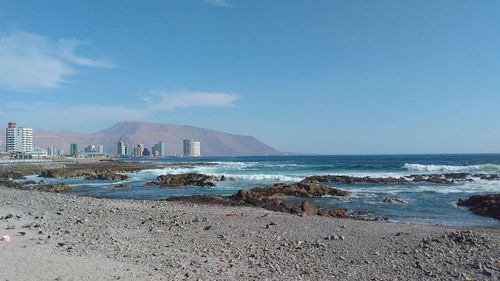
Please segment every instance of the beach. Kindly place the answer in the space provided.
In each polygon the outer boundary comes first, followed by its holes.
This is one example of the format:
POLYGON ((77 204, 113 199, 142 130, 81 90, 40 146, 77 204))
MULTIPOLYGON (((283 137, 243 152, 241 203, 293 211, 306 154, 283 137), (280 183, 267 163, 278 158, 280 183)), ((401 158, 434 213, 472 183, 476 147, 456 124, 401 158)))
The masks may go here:
POLYGON ((497 280, 500 276, 500 229, 467 228, 364 221, 284 214, 257 208, 217 206, 165 201, 115 200, 16 189, 0 187, 0 235, 10 235, 10 242, 0 241, 0 280, 261 280, 497 280))

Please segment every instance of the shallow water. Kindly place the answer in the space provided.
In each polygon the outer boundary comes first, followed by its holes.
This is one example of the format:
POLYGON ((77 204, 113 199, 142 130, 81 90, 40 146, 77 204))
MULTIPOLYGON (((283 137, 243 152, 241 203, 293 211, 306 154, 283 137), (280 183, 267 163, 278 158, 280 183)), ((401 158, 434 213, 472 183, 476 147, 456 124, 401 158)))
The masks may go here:
MULTIPOLYGON (((49 179, 43 179, 47 182, 66 182, 76 189, 83 189, 87 191, 76 193, 108 198, 157 200, 173 196, 184 196, 198 194, 209 194, 230 195, 242 188, 251 188, 279 182, 298 182, 307 176, 332 174, 358 176, 394 177, 421 174, 457 172, 500 174, 500 154, 483 154, 481 155, 426 155, 354 156, 288 156, 266 157, 217 157, 188 159, 180 158, 144 159, 140 161, 159 163, 192 163, 193 167, 171 168, 148 170, 130 174, 130 179, 122 182, 49 179), (143 186, 146 181, 154 181, 158 175, 187 173, 194 172, 218 176, 234 177, 235 181, 218 182, 216 188, 164 189, 143 186), (119 183, 127 184, 131 189, 121 190, 114 190, 110 188, 119 183), (214 165, 196 165, 202 162, 214 165)), ((478 179, 474 182, 441 185, 437 184, 377 185, 361 185, 329 184, 352 192, 353 196, 346 198, 327 197, 311 200, 317 204, 329 207, 344 207, 350 210, 366 211, 376 216, 381 216, 397 222, 500 228, 500 222, 491 218, 474 215, 466 209, 455 206, 458 198, 466 198, 474 194, 500 193, 500 181, 486 181, 478 179), (386 204, 381 201, 388 196, 394 196, 406 200, 409 204, 386 204)), ((36 176, 29 179, 39 180, 36 176)))

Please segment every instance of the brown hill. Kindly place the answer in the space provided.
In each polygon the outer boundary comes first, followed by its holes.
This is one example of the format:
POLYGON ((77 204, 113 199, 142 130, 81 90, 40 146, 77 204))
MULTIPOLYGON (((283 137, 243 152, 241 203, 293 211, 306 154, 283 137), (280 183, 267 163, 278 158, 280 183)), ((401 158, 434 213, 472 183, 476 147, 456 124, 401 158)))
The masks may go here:
MULTIPOLYGON (((166 149, 168 154, 182 154, 182 143, 183 139, 191 138, 201 142, 201 151, 203 156, 240 156, 280 154, 277 150, 259 141, 252 136, 234 135, 213 130, 188 126, 183 126, 172 124, 164 124, 141 122, 127 122, 118 123, 111 127, 96 133, 85 134, 72 132, 34 131, 34 145, 39 146, 43 148, 51 146, 63 149, 68 152, 70 143, 77 143, 81 149, 86 144, 104 145, 105 152, 114 154, 116 151, 116 144, 119 140, 123 140, 128 147, 135 147, 137 144, 142 143, 149 148, 160 141, 166 142, 166 149)), ((0 140, 3 146, 5 136, 2 135, 0 140)))

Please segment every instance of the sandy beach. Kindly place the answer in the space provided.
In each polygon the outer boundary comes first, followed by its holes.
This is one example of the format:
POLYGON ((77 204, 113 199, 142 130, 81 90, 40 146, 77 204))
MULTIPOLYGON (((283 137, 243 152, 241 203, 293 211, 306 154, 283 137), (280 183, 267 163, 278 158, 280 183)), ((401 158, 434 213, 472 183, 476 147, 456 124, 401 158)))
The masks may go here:
POLYGON ((34 191, 26 191, 0 187, 0 235, 10 235, 10 242, 0 241, 0 280, 245 280, 498 280, 500 273, 500 231, 491 229, 460 229, 451 227, 373 222, 293 215, 246 207, 227 207, 163 201, 136 201, 100 199, 34 191))

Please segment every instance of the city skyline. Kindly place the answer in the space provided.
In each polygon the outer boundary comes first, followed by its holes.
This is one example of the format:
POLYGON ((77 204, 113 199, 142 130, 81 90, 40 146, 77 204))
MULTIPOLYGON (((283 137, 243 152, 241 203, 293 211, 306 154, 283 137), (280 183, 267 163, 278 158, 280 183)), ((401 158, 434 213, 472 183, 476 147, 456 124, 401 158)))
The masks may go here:
POLYGON ((492 1, 477 3, 466 1, 445 2, 425 1, 411 2, 389 1, 385 2, 285 1, 226 1, 227 5, 215 5, 208 1, 152 1, 148 6, 138 2, 59 2, 57 12, 41 1, 5 1, 0 8, 0 120, 16 120, 36 129, 64 131, 94 132, 123 120, 184 124, 255 137, 280 151, 323 154, 387 154, 500 152, 500 119, 497 69, 500 20, 496 13, 500 8, 500 3, 492 1))

